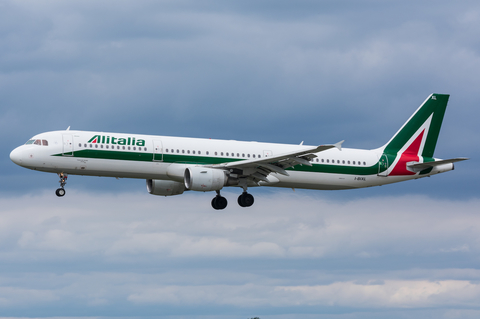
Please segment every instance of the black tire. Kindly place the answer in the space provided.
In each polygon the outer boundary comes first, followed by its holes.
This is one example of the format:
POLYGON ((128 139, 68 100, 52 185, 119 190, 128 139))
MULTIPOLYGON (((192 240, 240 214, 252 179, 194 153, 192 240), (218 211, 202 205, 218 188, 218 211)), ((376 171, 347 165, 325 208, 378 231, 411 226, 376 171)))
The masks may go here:
POLYGON ((238 204, 242 207, 248 207, 252 206, 254 202, 254 198, 252 195, 245 192, 238 197, 238 204))
POLYGON ((57 193, 55 194, 59 197, 63 197, 64 196, 66 192, 64 188, 58 188, 55 193, 57 193))
POLYGON ((216 210, 221 210, 225 209, 228 203, 227 199, 225 197, 219 196, 217 196, 213 198, 211 204, 212 202, 212 207, 216 210))
POLYGON ((239 205, 239 206, 244 207, 246 206, 244 206, 243 197, 244 197, 243 194, 239 196, 237 201, 239 205))
POLYGON ((248 194, 245 194, 243 202, 245 206, 243 207, 248 207, 252 206, 254 202, 254 198, 253 195, 246 193, 248 194))

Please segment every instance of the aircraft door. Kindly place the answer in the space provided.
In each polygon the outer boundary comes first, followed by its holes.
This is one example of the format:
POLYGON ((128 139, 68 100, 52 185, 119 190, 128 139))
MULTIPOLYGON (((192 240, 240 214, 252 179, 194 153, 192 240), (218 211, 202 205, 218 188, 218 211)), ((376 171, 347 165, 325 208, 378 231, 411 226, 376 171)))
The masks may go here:
POLYGON ((63 142, 63 151, 62 155, 65 156, 73 156, 73 135, 69 134, 65 134, 62 136, 63 142))
POLYGON ((382 176, 384 177, 388 176, 388 157, 384 154, 383 153, 379 161, 378 174, 378 176, 382 176))
POLYGON ((162 141, 160 140, 154 140, 153 143, 153 161, 163 161, 163 148, 162 141))

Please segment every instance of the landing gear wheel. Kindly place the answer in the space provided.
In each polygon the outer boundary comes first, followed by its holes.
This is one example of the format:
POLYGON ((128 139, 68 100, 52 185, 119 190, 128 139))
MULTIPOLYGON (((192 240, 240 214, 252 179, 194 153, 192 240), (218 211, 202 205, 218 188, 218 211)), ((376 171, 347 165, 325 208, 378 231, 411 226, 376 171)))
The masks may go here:
POLYGON ((252 195, 245 192, 238 197, 238 204, 242 207, 248 207, 252 206, 254 202, 254 198, 252 195))
POLYGON ((63 197, 64 196, 66 192, 64 188, 58 188, 55 193, 57 193, 55 194, 59 197, 63 197))
POLYGON ((220 210, 225 209, 228 203, 226 198, 219 195, 217 195, 217 196, 213 198, 211 203, 213 208, 217 210, 220 210))
POLYGON ((56 192, 55 192, 58 197, 62 197, 64 196, 66 192, 64 188, 65 184, 66 186, 66 181, 68 177, 67 174, 61 173, 58 174, 58 175, 60 179, 59 184, 60 182, 60 188, 57 189, 56 192))

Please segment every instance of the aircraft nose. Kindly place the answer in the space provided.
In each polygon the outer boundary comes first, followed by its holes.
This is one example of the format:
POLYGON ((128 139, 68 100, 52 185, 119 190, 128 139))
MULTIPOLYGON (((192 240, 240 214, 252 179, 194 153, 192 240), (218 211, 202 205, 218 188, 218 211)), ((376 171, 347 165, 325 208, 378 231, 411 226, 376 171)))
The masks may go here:
POLYGON ((16 147, 10 154, 10 158, 15 164, 20 165, 22 164, 23 160, 22 150, 20 150, 20 147, 16 147))

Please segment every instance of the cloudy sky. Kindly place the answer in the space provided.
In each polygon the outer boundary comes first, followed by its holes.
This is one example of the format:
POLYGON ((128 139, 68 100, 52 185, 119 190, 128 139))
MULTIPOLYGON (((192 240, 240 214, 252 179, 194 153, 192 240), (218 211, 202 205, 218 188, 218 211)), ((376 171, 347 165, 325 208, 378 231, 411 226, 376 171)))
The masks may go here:
MULTIPOLYGON (((93 318, 278 318, 478 318, 480 314, 480 229, 479 110, 476 96, 480 83, 480 4, 476 1, 174 1, 24 1, 0 0, 0 183, 0 318, 22 317, 93 318), (455 171, 421 180, 363 190, 329 192, 254 189, 255 205, 245 210, 232 204, 221 213, 210 209, 211 194, 189 194, 168 198, 146 194, 145 181, 70 176, 65 198, 59 199, 53 194, 59 183, 56 175, 25 170, 9 161, 9 152, 37 133, 68 128, 87 130, 245 140, 315 145, 345 140, 344 147, 373 149, 385 143, 431 92, 452 94, 435 154, 439 158, 470 157, 469 161, 457 163, 455 171)), ((223 192, 231 204, 236 201, 238 189, 223 192)))

